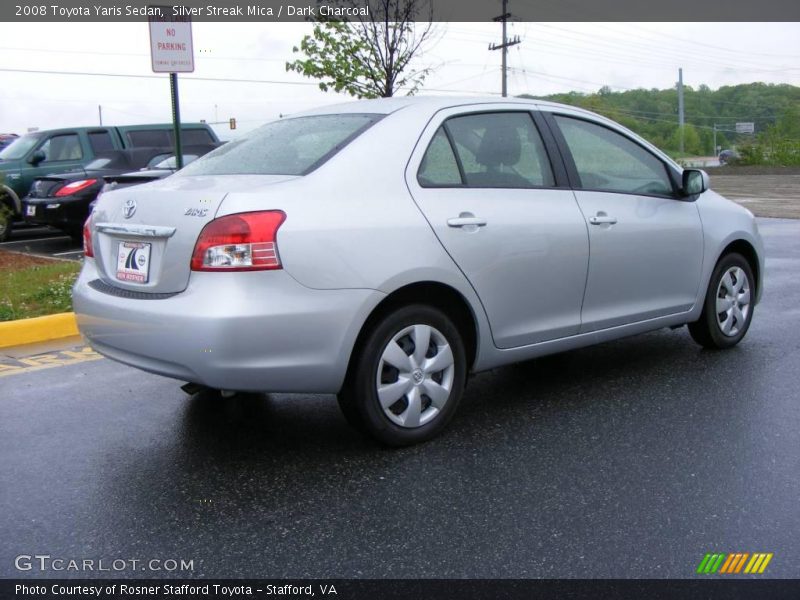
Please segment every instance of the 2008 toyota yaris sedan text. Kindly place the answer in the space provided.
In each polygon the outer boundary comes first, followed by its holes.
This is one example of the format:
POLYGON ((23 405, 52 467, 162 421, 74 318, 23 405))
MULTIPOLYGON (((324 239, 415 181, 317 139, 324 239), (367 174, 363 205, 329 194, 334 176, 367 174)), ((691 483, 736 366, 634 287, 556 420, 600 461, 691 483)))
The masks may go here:
POLYGON ((278 120, 216 150, 163 181, 103 194, 84 229, 85 262, 73 294, 79 329, 99 353, 144 370, 220 390, 336 393, 348 421, 390 446, 417 443, 437 435, 454 416, 468 373, 656 329, 687 324, 694 339, 707 348, 729 348, 743 339, 762 291, 763 247, 752 214, 708 189, 708 177, 703 171, 683 169, 656 148, 614 122, 584 110, 545 102, 499 99, 405 98, 354 102, 278 120))

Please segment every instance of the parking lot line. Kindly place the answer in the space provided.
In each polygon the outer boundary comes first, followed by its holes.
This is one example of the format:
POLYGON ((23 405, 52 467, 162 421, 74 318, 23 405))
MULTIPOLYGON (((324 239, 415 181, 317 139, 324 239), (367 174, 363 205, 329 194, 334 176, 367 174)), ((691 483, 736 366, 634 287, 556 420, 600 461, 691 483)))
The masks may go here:
POLYGON ((17 240, 4 242, 0 242, 0 246, 5 246, 15 244, 29 244, 35 242, 46 240, 46 241, 50 241, 64 239, 69 239, 69 236, 47 236, 49 237, 35 238, 31 238, 23 240, 17 240))
POLYGON ((56 253, 54 253, 53 256, 61 256, 73 254, 82 254, 84 250, 73 250, 75 251, 71 251, 56 253))
POLYGON ((0 362, 0 378, 7 376, 74 364, 99 360, 104 358, 87 346, 80 348, 32 356, 18 359, 10 358, 0 362))

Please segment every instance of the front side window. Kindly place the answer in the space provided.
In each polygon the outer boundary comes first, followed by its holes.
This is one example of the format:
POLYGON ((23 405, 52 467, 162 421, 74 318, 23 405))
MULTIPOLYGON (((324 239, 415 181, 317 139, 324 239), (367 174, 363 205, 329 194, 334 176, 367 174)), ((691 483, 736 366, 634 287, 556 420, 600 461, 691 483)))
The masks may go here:
POLYGON ((579 119, 555 115, 555 119, 567 143, 580 179, 580 187, 587 190, 604 191, 664 196, 673 194, 673 188, 664 164, 652 154, 628 138, 603 126, 579 119))
POLYGON ((178 175, 217 175, 240 174, 305 175, 319 166, 334 155, 365 130, 380 119, 382 115, 366 114, 334 114, 292 118, 275 121, 261 127, 243 137, 228 143, 205 155, 180 171, 178 175))
POLYGON ((44 153, 45 157, 44 162, 53 162, 71 160, 80 160, 83 156, 78 134, 55 135, 47 139, 39 149, 44 153))

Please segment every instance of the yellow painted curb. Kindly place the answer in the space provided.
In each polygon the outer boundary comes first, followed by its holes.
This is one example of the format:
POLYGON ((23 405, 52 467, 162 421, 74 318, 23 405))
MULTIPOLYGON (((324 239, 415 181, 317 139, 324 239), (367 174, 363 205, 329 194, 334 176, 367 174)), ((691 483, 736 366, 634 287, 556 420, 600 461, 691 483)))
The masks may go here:
POLYGON ((74 313, 70 312, 33 318, 4 322, 0 322, 0 348, 15 346, 46 341, 78 335, 78 330, 74 313))

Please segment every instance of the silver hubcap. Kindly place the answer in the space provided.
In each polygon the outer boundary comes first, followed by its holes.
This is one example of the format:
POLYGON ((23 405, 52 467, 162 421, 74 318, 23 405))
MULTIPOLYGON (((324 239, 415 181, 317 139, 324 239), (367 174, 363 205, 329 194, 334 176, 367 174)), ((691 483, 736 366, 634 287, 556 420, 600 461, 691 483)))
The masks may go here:
POLYGON ((450 396, 454 378, 454 357, 446 338, 436 329, 428 325, 416 324, 405 328, 394 335, 384 350, 378 365, 376 382, 378 399, 385 415, 394 423, 402 427, 415 428, 430 422, 444 407, 450 396))
POLYGON ((716 296, 716 310, 718 326, 724 335, 731 337, 736 336, 745 324, 750 310, 751 298, 751 293, 748 279, 744 271, 739 267, 731 267, 725 272, 720 281, 716 296))

